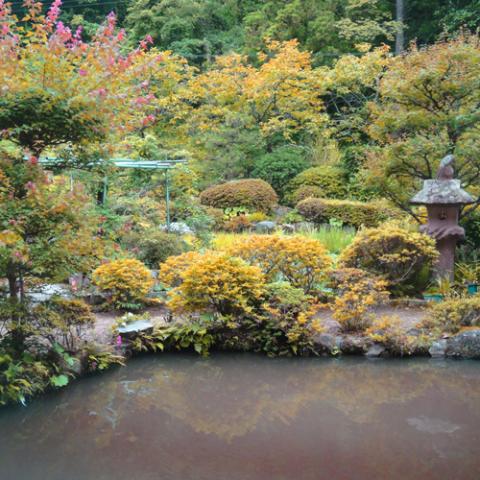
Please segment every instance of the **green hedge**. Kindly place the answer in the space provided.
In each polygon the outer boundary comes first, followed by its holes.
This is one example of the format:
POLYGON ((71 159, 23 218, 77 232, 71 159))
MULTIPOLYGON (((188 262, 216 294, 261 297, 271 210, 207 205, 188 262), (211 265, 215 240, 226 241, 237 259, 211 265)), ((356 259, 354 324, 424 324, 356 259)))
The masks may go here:
POLYGON ((327 223, 332 219, 341 220, 343 224, 358 228, 362 226, 373 227, 389 219, 401 217, 400 212, 380 201, 370 202, 365 202, 316 198, 308 198, 299 202, 296 207, 299 213, 307 220, 318 224, 327 223))
POLYGON ((289 183, 288 190, 287 199, 290 203, 294 204, 302 199, 299 195, 303 196, 303 198, 307 198, 302 192, 306 191, 308 187, 315 187, 310 189, 311 196, 329 198, 341 199, 348 195, 348 183, 343 170, 335 166, 325 165, 323 166, 313 167, 303 171, 298 175, 289 183))
POLYGON ((269 212, 278 203, 278 196, 270 185, 265 181, 258 179, 247 179, 234 181, 210 187, 203 191, 200 195, 200 200, 202 204, 218 208, 244 207, 256 211, 269 212))

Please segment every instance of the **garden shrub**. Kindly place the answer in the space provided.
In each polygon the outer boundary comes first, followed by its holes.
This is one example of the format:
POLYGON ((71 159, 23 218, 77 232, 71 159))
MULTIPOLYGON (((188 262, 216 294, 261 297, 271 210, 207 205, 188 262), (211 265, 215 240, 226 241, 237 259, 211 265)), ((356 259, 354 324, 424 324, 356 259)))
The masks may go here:
POLYGON ((110 262, 100 266, 92 273, 92 281, 99 289, 107 294, 109 298, 108 303, 116 308, 127 309, 138 309, 144 301, 145 297, 152 287, 154 283, 151 273, 140 260, 133 259, 122 259, 110 262))
POLYGON ((323 190, 321 187, 309 185, 305 185, 300 187, 293 192, 290 197, 290 202, 292 205, 296 205, 300 202, 308 198, 321 198, 325 195, 323 190))
POLYGON ((278 235, 250 235, 238 239, 228 250, 230 254, 242 258, 252 265, 258 265, 266 276, 267 280, 271 282, 279 279, 288 281, 294 287, 301 288, 307 293, 311 292, 314 288, 325 276, 326 271, 330 268, 332 262, 323 245, 315 239, 298 236, 285 237, 278 235))
POLYGON ((33 359, 30 354, 25 352, 21 358, 14 358, 4 349, 0 348, 0 406, 10 403, 20 403, 25 404, 27 398, 43 391, 48 387, 50 378, 52 372, 43 362, 33 359))
POLYGON ((195 262, 179 273, 181 283, 169 292, 169 306, 175 311, 195 312, 210 311, 223 315, 239 315, 252 314, 254 306, 260 303, 265 291, 264 276, 258 267, 249 265, 241 259, 214 252, 206 252, 196 258, 195 262))
POLYGON ((263 212, 251 212, 253 213, 248 213, 247 216, 248 221, 252 223, 256 223, 269 220, 269 217, 263 212))
POLYGON ((135 196, 123 196, 115 197, 110 200, 113 212, 122 219, 124 225, 123 228, 126 233, 132 230, 141 231, 155 227, 165 223, 166 217, 166 209, 165 202, 157 200, 150 195, 140 196, 135 196))
POLYGON ((292 147, 281 147, 258 158, 255 163, 252 175, 266 181, 283 197, 286 192, 286 187, 292 179, 307 168, 308 163, 305 159, 305 153, 298 148, 292 147))
POLYGON ((299 202, 296 207, 299 213, 307 220, 317 224, 328 223, 333 219, 340 221, 345 225, 351 226, 358 228, 362 226, 369 227, 377 226, 387 220, 400 215, 394 209, 385 205, 384 203, 376 201, 368 202, 362 202, 346 200, 333 200, 322 198, 308 198, 299 202))
POLYGON ((267 297, 272 307, 279 310, 280 313, 285 314, 292 311, 292 309, 302 309, 307 304, 310 299, 310 297, 300 288, 293 287, 289 282, 283 281, 276 282, 270 283, 266 286, 267 297))
POLYGON ((342 253, 339 259, 340 265, 344 267, 361 268, 375 275, 381 276, 388 282, 390 291, 395 294, 408 293, 414 293, 415 280, 425 266, 432 266, 438 257, 438 253, 433 239, 427 235, 406 229, 395 223, 391 222, 376 228, 366 229, 359 232, 353 241, 342 253))
POLYGON ((278 203, 278 196, 269 184, 262 180, 258 179, 246 179, 233 181, 222 184, 209 187, 200 194, 200 200, 202 204, 218 208, 239 207, 239 206, 253 209, 257 211, 268 212, 278 203))
POLYGON ((176 287, 182 282, 182 276, 183 272, 200 259, 202 255, 202 253, 195 251, 190 251, 179 255, 170 257, 160 266, 159 279, 162 284, 171 288, 176 287))
POLYGON ((293 204, 296 195, 298 195, 298 190, 304 187, 315 187, 318 189, 316 195, 327 198, 343 199, 348 193, 347 181, 344 172, 340 167, 328 165, 324 165, 306 169, 289 182, 287 199, 293 204))
POLYGON ((87 331, 95 325, 95 315, 93 314, 90 306, 82 300, 78 299, 67 299, 60 297, 52 297, 50 300, 34 308, 32 313, 36 330, 35 333, 48 340, 53 347, 57 342, 69 352, 75 352, 78 348, 80 340, 83 340, 87 331))
POLYGON ((366 333, 372 341, 382 344, 386 349, 390 355, 399 356, 409 356, 418 353, 426 354, 430 346, 430 339, 425 335, 410 335, 406 327, 402 324, 402 320, 397 316, 383 316, 373 322, 372 326, 368 328, 366 333))
POLYGON ((388 299, 388 294, 385 281, 371 276, 358 269, 345 269, 334 272, 334 282, 336 289, 336 296, 332 306, 333 314, 333 318, 339 322, 343 331, 349 332, 364 331, 371 326, 373 319, 373 309, 388 299))
POLYGON ((480 326, 480 295, 470 296, 472 297, 460 298, 454 298, 450 299, 430 305, 428 312, 421 324, 422 327, 431 330, 437 330, 441 332, 452 333, 457 333, 463 327, 480 326))
POLYGON ((129 235, 125 240, 127 247, 136 257, 139 260, 152 269, 157 269, 159 265, 165 261, 168 257, 180 254, 190 249, 188 243, 178 235, 160 231, 146 231, 146 232, 129 235))
POLYGON ((234 216, 224 222, 223 229, 228 232, 237 233, 245 232, 253 226, 246 215, 237 215, 239 216, 234 216))
POLYGON ((134 352, 151 351, 156 352, 160 351, 177 350, 186 350, 191 349, 203 356, 207 356, 215 341, 215 336, 210 332, 213 330, 212 325, 203 325, 202 323, 194 322, 195 323, 179 324, 168 326, 159 326, 155 327, 152 333, 140 333, 132 342, 132 348, 134 352))
POLYGON ((211 219, 211 225, 213 230, 218 230, 222 228, 223 227, 224 219, 224 213, 223 209, 208 206, 204 206, 205 212, 211 219))

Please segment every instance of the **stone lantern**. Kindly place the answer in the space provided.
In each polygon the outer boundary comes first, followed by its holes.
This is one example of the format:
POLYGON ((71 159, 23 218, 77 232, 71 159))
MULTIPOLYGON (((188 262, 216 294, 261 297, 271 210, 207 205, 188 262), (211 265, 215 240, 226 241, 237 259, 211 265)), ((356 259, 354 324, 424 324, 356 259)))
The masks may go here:
POLYGON ((437 266, 437 277, 453 279, 455 259, 455 250, 457 242, 465 237, 464 229, 458 225, 460 209, 464 205, 475 203, 473 198, 461 188, 460 180, 453 178, 454 174, 453 163, 454 159, 453 155, 448 155, 441 162, 436 179, 425 180, 423 189, 412 198, 410 203, 416 205, 425 205, 428 213, 428 222, 419 229, 436 240, 437 248, 440 254, 437 266))

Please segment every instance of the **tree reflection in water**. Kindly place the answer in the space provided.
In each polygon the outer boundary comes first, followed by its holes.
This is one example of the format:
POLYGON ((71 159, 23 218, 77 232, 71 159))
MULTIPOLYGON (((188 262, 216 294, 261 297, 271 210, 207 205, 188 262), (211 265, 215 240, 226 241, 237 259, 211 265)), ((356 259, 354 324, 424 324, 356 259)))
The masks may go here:
POLYGON ((174 355, 142 358, 132 361, 128 367, 80 381, 69 389, 36 400, 27 408, 11 408, 0 413, 0 479, 137 479, 288 479, 439 478, 477 479, 479 470, 480 372, 478 364, 473 362, 438 362, 427 360, 370 361, 355 359, 270 359, 249 355, 221 355, 206 359, 174 355), (27 454, 32 461, 27 465, 23 460, 27 454))

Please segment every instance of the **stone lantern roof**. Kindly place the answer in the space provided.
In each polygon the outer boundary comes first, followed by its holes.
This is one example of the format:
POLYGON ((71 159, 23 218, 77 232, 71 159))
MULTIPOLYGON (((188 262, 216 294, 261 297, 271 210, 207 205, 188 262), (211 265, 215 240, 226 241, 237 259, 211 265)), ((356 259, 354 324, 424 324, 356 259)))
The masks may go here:
POLYGON ((414 196, 410 201, 410 203, 420 205, 460 205, 471 204, 475 202, 473 198, 466 191, 461 188, 460 180, 456 179, 442 180, 434 179, 432 180, 425 180, 424 183, 423 189, 414 196))
POLYGON ((436 179, 425 180, 423 189, 414 196, 410 201, 411 204, 424 205, 463 205, 475 203, 475 201, 466 191, 461 188, 460 180, 453 178, 454 174, 453 164, 454 162, 454 155, 447 155, 441 162, 436 179))

